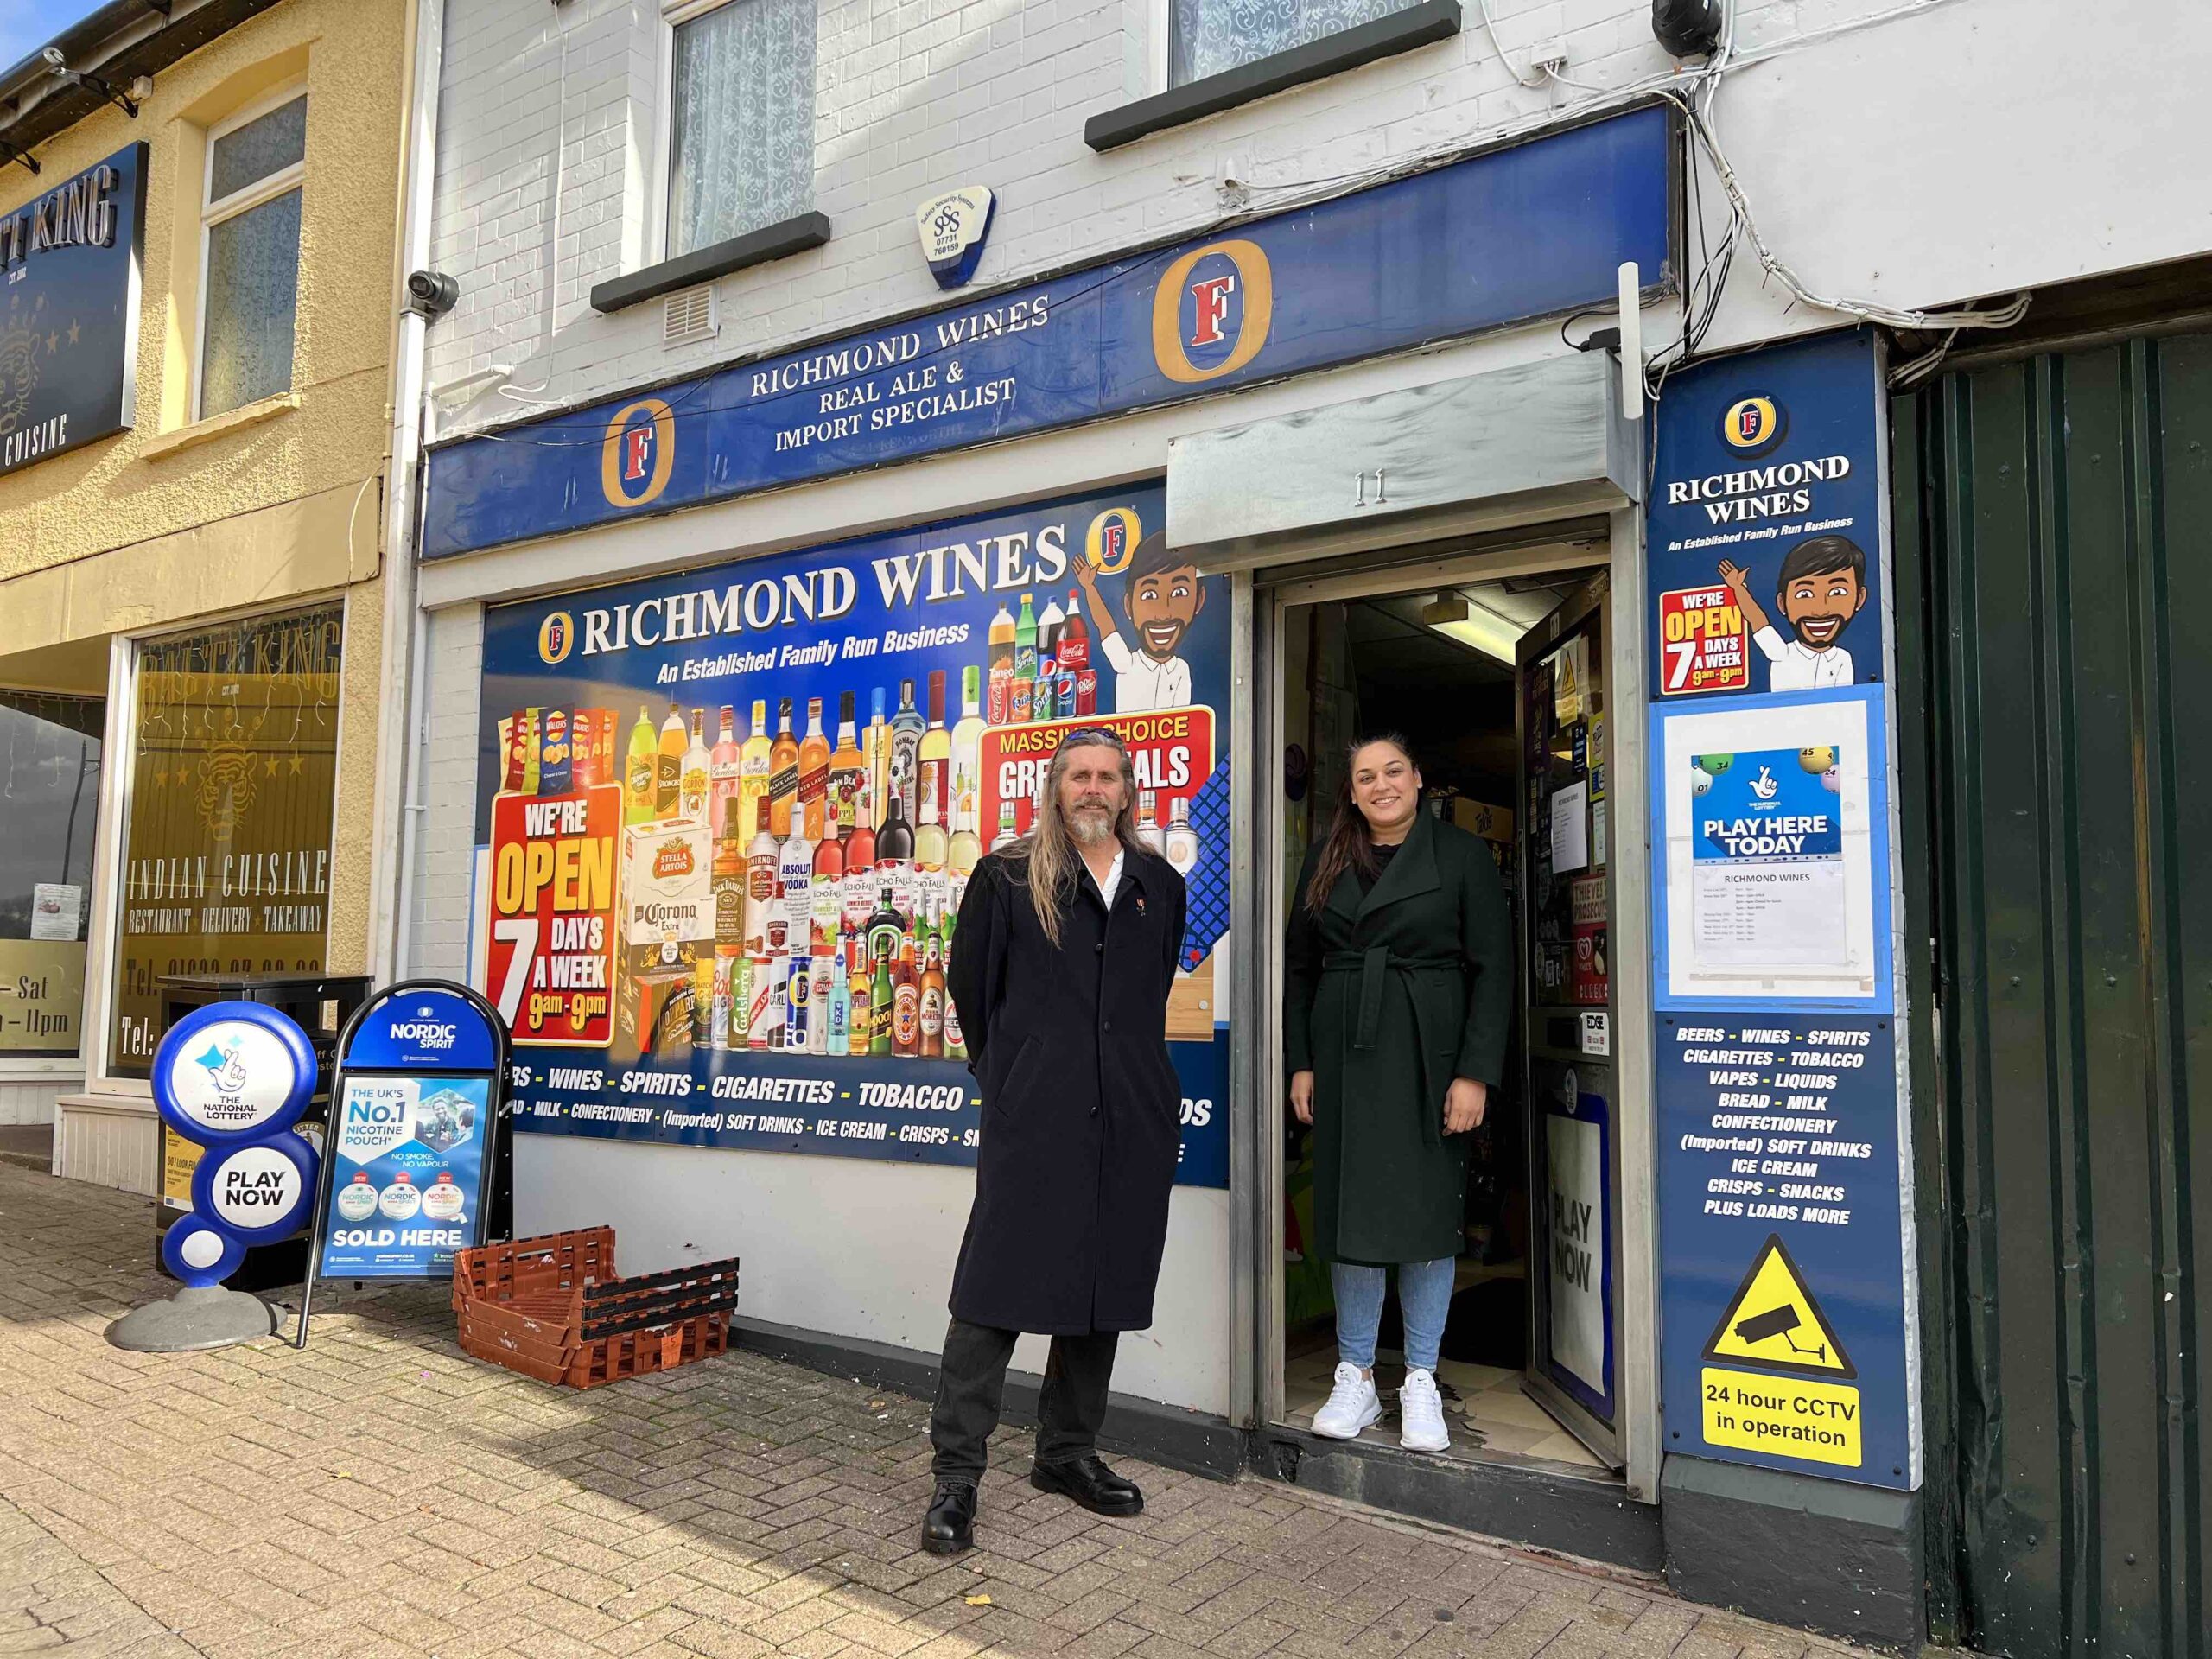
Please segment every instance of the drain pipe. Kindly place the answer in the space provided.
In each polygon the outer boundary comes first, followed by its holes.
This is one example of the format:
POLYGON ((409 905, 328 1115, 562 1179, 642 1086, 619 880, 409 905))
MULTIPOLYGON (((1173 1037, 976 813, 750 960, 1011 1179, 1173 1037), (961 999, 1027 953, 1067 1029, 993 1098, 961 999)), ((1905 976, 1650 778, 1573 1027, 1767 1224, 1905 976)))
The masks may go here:
MULTIPOLYGON (((407 972, 411 945, 411 907, 417 822, 427 808, 419 799, 426 622, 419 608, 416 556, 424 420, 428 317, 396 303, 391 428, 384 554, 385 588, 382 690, 384 709, 377 772, 372 889, 376 906, 370 969, 377 982, 389 982, 407 972)), ((439 83, 441 76, 445 0, 409 0, 414 45, 407 79, 401 183, 401 226, 395 250, 394 300, 404 296, 409 274, 429 269, 439 83)))

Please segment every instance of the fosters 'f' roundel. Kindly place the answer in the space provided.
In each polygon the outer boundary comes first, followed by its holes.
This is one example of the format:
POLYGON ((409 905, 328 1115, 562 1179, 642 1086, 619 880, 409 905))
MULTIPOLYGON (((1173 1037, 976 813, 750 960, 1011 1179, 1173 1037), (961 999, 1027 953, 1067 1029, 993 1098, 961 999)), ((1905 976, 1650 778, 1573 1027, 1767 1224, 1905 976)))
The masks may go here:
POLYGON ((1267 254, 1255 241, 1240 238, 1210 244, 1180 256, 1166 269, 1154 292, 1152 333, 1155 365, 1169 380, 1180 384, 1201 383, 1235 373, 1252 362, 1266 345, 1274 315, 1273 273, 1267 254))
POLYGON ((538 645, 540 659, 549 665, 558 664, 568 657, 574 645, 575 633, 573 620, 567 611, 556 611, 545 618, 539 629, 538 645))
POLYGON ((602 493, 610 505, 621 509, 640 506, 654 502, 666 488, 672 473, 676 456, 675 414, 671 405, 662 398, 639 399, 618 410, 607 423, 602 440, 601 476, 602 493))
POLYGON ((1137 512, 1132 507, 1115 507, 1097 515, 1090 522, 1085 536, 1085 557, 1091 569, 1103 574, 1119 574, 1126 566, 1143 533, 1137 512))
POLYGON ((1735 400, 1724 413, 1720 435, 1730 449, 1748 458, 1764 454, 1778 445, 1787 434, 1787 416, 1782 405, 1770 395, 1755 392, 1735 400))

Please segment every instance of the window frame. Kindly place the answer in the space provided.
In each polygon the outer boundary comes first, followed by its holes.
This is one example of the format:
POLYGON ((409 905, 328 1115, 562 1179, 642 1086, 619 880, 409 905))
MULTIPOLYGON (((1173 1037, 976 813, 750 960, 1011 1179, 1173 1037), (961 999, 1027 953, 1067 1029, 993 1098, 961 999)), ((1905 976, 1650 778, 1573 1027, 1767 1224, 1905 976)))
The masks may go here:
MULTIPOLYGON (((220 139, 281 107, 308 97, 308 84, 304 77, 292 79, 249 102, 207 129, 204 136, 198 224, 199 248, 189 423, 207 419, 203 404, 207 375, 208 274, 214 228, 295 189, 304 190, 305 142, 301 159, 216 200, 211 198, 216 146, 220 139)), ((296 293, 297 251, 296 248, 295 356, 296 353, 296 293)), ((295 376, 289 372, 286 392, 296 389, 295 376)))
MULTIPOLYGON (((128 834, 137 757, 137 706, 140 668, 147 645, 251 620, 338 607, 340 613, 339 684, 333 742, 341 756, 347 736, 345 676, 355 620, 354 588, 315 589, 269 601, 229 607, 111 635, 100 804, 92 892, 92 915, 87 938, 85 1048, 81 1054, 86 1095, 152 1103, 151 1080, 116 1074, 111 1028, 129 868, 128 834)), ((334 774, 327 844, 332 848, 332 880, 336 881, 336 836, 349 800, 342 768, 334 774)), ((333 928, 326 907, 324 954, 327 972, 333 928)))
MULTIPOLYGON (((107 706, 106 694, 73 691, 58 694, 103 703, 103 756, 98 782, 92 794, 93 854, 83 902, 86 914, 86 983, 79 1014, 79 1044, 77 1056, 31 1055, 0 1051, 0 1084, 79 1080, 90 1076, 92 1032, 88 1014, 94 995, 90 976, 99 909, 99 897, 105 849, 97 838, 103 825, 102 805, 108 779, 105 743, 112 727, 112 711, 107 706)), ((5 690, 41 694, 51 690, 6 681, 5 690)))
MULTIPOLYGON (((692 248, 678 253, 671 250, 674 142, 674 62, 678 29, 728 5, 744 3, 746 0, 661 0, 658 9, 659 46, 657 67, 657 98, 661 117, 657 120, 652 176, 656 188, 651 192, 644 244, 645 268, 700 251, 692 248)), ((819 0, 808 0, 816 6, 817 42, 813 68, 817 79, 814 97, 810 99, 810 124, 818 106, 821 22, 819 0)), ((814 207, 814 191, 810 184, 809 207, 814 207)))

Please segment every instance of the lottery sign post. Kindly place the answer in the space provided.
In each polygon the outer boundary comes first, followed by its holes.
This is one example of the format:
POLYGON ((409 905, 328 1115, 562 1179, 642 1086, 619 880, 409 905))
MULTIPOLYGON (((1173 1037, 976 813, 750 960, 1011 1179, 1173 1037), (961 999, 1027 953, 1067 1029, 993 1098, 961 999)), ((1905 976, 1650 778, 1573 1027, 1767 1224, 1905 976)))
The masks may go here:
POLYGON ((192 1212, 171 1225, 162 1242, 162 1263, 183 1287, 169 1299, 139 1308, 112 1323, 105 1335, 113 1345, 137 1351, 186 1351, 219 1347, 273 1335, 276 1316, 262 1299, 223 1285, 242 1265, 248 1248, 286 1238, 298 1230, 316 1184, 317 1154, 293 1128, 314 1094, 318 1071, 312 1046, 297 1024, 272 1007, 227 1001, 197 1009, 170 1027, 153 1058, 152 1084, 156 1109, 169 1129, 205 1149, 192 1175, 192 1212))
POLYGON ((510 1039, 495 1009, 473 989, 447 981, 422 979, 397 983, 370 999, 348 1023, 339 1040, 323 1178, 316 1186, 308 1267, 294 1346, 305 1347, 313 1294, 318 1278, 359 1281, 436 1280, 450 1277, 455 1255, 485 1243, 508 1192, 509 1138, 504 1131, 510 1039))

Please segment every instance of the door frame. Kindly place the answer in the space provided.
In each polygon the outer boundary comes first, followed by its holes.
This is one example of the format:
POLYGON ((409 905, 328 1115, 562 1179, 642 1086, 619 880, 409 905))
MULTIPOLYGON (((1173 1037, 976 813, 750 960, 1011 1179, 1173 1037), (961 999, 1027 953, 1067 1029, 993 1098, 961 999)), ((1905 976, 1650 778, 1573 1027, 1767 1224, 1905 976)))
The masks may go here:
MULTIPOLYGON (((1606 514, 1603 531, 1578 524, 1530 527, 1503 543, 1419 550, 1380 542, 1351 568, 1268 567, 1236 579, 1240 597, 1249 591, 1250 715, 1237 762, 1252 785, 1236 793, 1251 803, 1247 828, 1254 855, 1240 885, 1248 896, 1236 913, 1251 924, 1236 969, 1245 985, 1236 1022, 1251 1035, 1237 1044, 1236 1098, 1250 1103, 1236 1161, 1249 1170, 1237 1204, 1249 1253, 1232 1249, 1232 1305, 1250 1337, 1242 1363, 1231 1366, 1236 1402, 1255 1430, 1281 1427, 1285 1416, 1282 1122, 1287 1090, 1279 1037, 1285 906, 1279 876, 1286 845, 1275 784, 1288 732, 1281 673, 1284 610, 1294 605, 1602 564, 1611 573, 1608 684, 1613 688, 1608 793, 1621 801, 1642 800, 1648 787, 1643 753, 1648 702, 1642 596, 1645 584, 1641 510, 1632 506, 1606 514)), ((1627 1495, 1644 1503, 1658 1503, 1661 1453, 1657 1372, 1657 1268, 1649 946, 1649 860, 1640 815, 1623 815, 1611 830, 1615 887, 1613 1060, 1618 1095, 1621 1226, 1620 1428, 1627 1495)))

